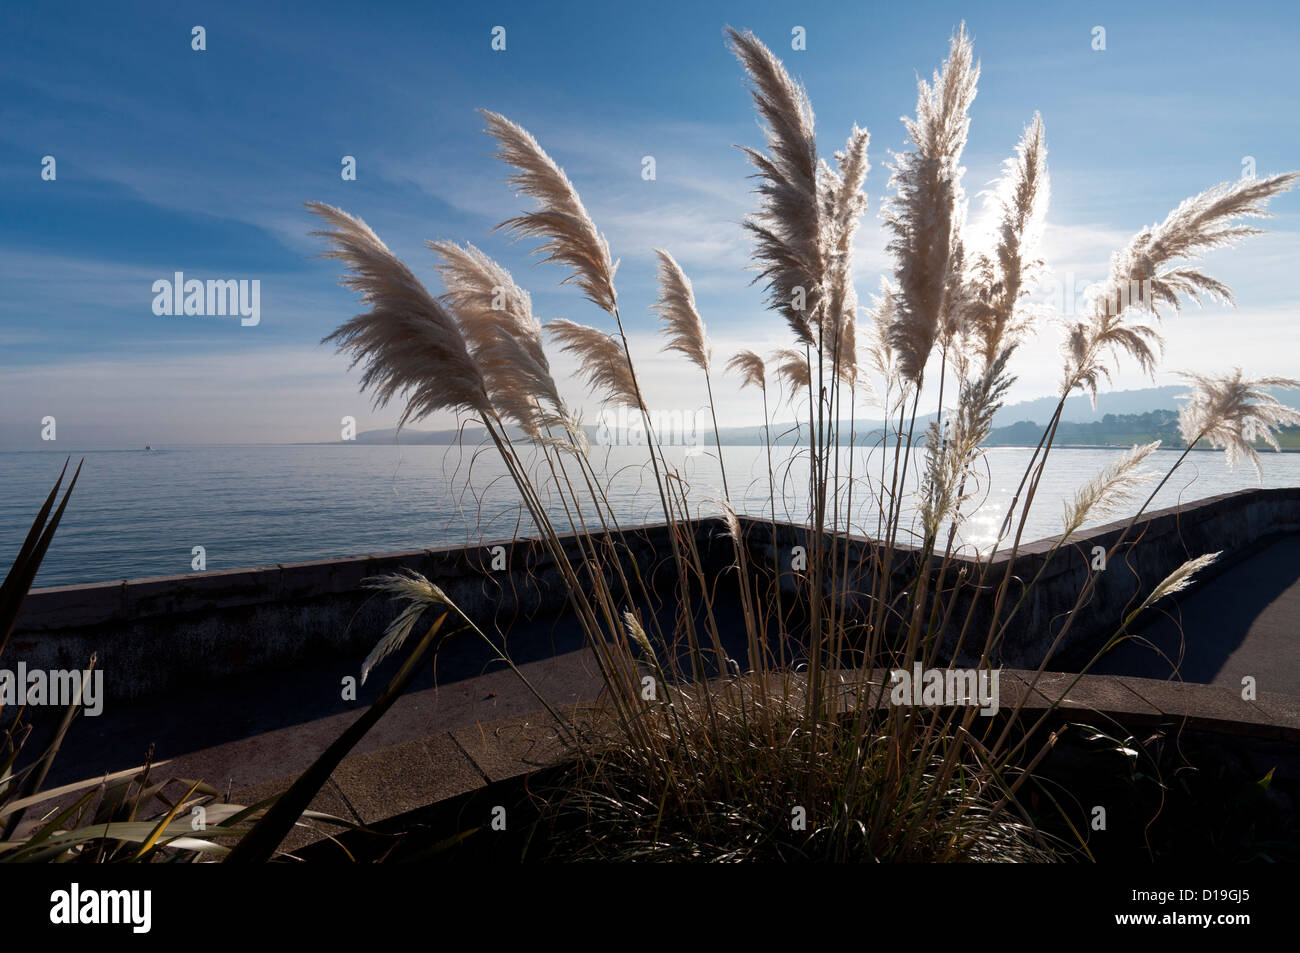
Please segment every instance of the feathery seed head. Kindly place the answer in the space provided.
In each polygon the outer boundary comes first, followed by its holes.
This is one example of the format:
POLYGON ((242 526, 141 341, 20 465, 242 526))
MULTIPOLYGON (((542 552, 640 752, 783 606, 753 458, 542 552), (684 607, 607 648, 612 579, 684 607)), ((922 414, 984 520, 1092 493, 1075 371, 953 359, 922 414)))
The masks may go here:
POLYGON ((825 272, 824 236, 818 187, 820 166, 817 154, 813 112, 804 88, 792 79, 781 62, 753 33, 727 28, 728 45, 745 69, 755 107, 763 123, 768 153, 743 146, 743 150, 757 170, 760 210, 744 221, 755 240, 754 256, 758 264, 759 278, 767 281, 770 306, 784 316, 799 343, 814 344, 812 325, 819 313, 825 272))
POLYGON ((810 388, 811 380, 811 373, 806 355, 793 349, 783 348, 774 352, 770 359, 775 363, 777 377, 786 383, 789 389, 788 399, 792 400, 800 391, 810 388))
POLYGON ((665 350, 677 350, 707 374, 710 370, 711 350, 704 324, 697 309, 690 280, 675 260, 666 250, 654 249, 659 261, 660 294, 654 308, 659 311, 662 324, 668 338, 665 350))
POLYGON ((838 172, 822 162, 821 186, 823 209, 822 221, 825 232, 823 243, 826 253, 826 289, 823 308, 818 321, 822 342, 829 342, 833 365, 840 378, 851 386, 857 382, 858 360, 856 351, 858 298, 853 282, 853 239, 867 205, 866 195, 861 191, 869 166, 867 160, 868 132, 855 125, 843 150, 835 154, 838 172))
POLYGON ((1106 353, 1128 353, 1148 373, 1154 373, 1156 350, 1163 343, 1155 328, 1135 322, 1144 313, 1160 319, 1159 306, 1162 302, 1179 310, 1182 296, 1198 303, 1202 296, 1232 304, 1232 294, 1226 284, 1191 266, 1165 267, 1179 259, 1193 261, 1207 251, 1235 244, 1262 230, 1235 222, 1238 218, 1268 217, 1267 202, 1273 196, 1292 187, 1300 177, 1300 173, 1294 172, 1222 183, 1183 201, 1161 224, 1142 229, 1113 259, 1107 280, 1093 290, 1090 318, 1071 327, 1063 351, 1066 357, 1064 393, 1080 387, 1091 391, 1095 403, 1096 381, 1109 373, 1101 366, 1106 353))
POLYGON ((329 205, 313 201, 306 206, 332 227, 312 233, 327 238, 332 247, 321 256, 343 261, 349 270, 341 283, 359 293, 370 310, 349 320, 322 340, 336 343, 339 351, 352 353, 352 366, 363 364, 362 390, 372 390, 375 407, 385 407, 395 395, 407 400, 398 427, 439 410, 468 411, 487 419, 492 412, 483 375, 471 356, 459 324, 363 221, 329 205))
POLYGON ((761 391, 766 391, 766 368, 763 359, 753 351, 741 349, 729 360, 726 366, 726 370, 736 372, 741 378, 741 388, 752 386, 758 387, 761 391))
POLYGON ((407 603, 402 611, 388 626, 381 640, 363 662, 360 679, 363 684, 374 667, 384 658, 401 647, 426 609, 434 605, 445 605, 454 608, 454 604, 439 587, 417 572, 407 569, 402 569, 393 573, 362 580, 362 587, 388 593, 396 600, 407 603))
POLYGON ((1259 456, 1253 444, 1260 439, 1276 450, 1280 449, 1275 432, 1275 428, 1300 425, 1300 412, 1283 404, 1262 388, 1300 389, 1300 380, 1280 377, 1245 378, 1239 366, 1230 373, 1218 375, 1179 373, 1193 384, 1192 392, 1179 396, 1188 399, 1179 412, 1180 435, 1191 445, 1200 439, 1207 439, 1212 446, 1224 449, 1227 466, 1234 467, 1243 456, 1252 463, 1258 475, 1263 476, 1259 456))
POLYGON ((1046 161, 1045 133, 1041 117, 1037 112, 1018 143, 1015 155, 1005 161, 1003 174, 989 201, 998 219, 993 250, 976 255, 974 266, 977 282, 969 317, 978 352, 987 366, 1004 346, 1018 344, 1032 324, 1034 314, 1020 305, 1020 300, 1028 291, 1028 286, 1042 262, 1034 256, 1042 234, 1050 190, 1046 161))
POLYGON ((582 289, 586 297, 607 312, 614 313, 617 303, 613 281, 618 263, 611 261, 608 243, 597 229, 570 180, 529 132, 501 115, 487 110, 479 110, 488 122, 487 132, 499 143, 498 158, 518 170, 508 179, 516 191, 537 200, 538 206, 535 210, 507 220, 496 227, 509 229, 517 237, 532 237, 544 239, 538 250, 545 255, 544 261, 556 261, 573 269, 564 282, 573 281, 582 289))
POLYGON ((436 267, 442 277, 446 291, 440 300, 454 313, 484 378, 495 408, 501 417, 515 421, 531 437, 537 440, 550 425, 559 423, 565 410, 543 349, 541 324, 532 313, 529 295, 517 286, 508 271, 469 243, 463 247, 445 241, 427 243, 442 260, 436 267))
POLYGON ((546 323, 546 331, 560 342, 562 350, 573 354, 579 359, 580 369, 593 393, 603 391, 604 399, 640 409, 642 405, 638 395, 638 389, 624 348, 618 339, 600 330, 561 319, 555 319, 546 323))
POLYGON ((653 663, 657 664, 657 657, 643 627, 633 612, 629 611, 623 613, 625 625, 629 635, 653 663))
POLYGON ((1136 445, 1122 457, 1110 465, 1076 492, 1072 501, 1065 504, 1065 527, 1063 535, 1068 538, 1093 515, 1099 516, 1112 514, 1128 503, 1141 484, 1149 477, 1149 473, 1141 469, 1141 464, 1161 445, 1160 440, 1144 445, 1136 445))
POLYGON ((1222 553, 1221 551, 1196 557, 1183 563, 1158 584, 1133 614, 1135 615, 1163 597, 1180 592, 1190 587, 1193 582, 1193 575, 1216 561, 1222 553))
POLYGON ((903 378, 919 383, 946 314, 956 313, 962 261, 955 259, 964 207, 960 161, 969 128, 969 108, 976 94, 979 68, 963 25, 951 42, 949 56, 931 84, 918 80, 917 117, 904 120, 911 149, 895 156, 890 183, 898 194, 885 206, 885 224, 894 233, 888 247, 896 258, 895 273, 898 290, 894 319, 886 330, 903 378))

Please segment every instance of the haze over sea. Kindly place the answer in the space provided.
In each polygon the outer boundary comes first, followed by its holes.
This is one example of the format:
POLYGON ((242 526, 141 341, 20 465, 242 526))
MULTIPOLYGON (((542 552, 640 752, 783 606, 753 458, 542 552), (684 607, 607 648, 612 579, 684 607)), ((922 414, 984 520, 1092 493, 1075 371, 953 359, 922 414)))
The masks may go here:
MULTIPOLYGON (((48 586, 189 573, 193 546, 205 548, 207 571, 475 543, 531 534, 531 526, 493 448, 433 446, 245 445, 86 452, 83 473, 35 585, 48 586)), ((62 464, 65 451, 0 451, 0 570, 6 570, 62 464)), ((1300 485, 1300 453, 1264 453, 1262 482, 1248 464, 1229 471, 1221 453, 1194 452, 1158 496, 1154 507, 1172 506, 1243 488, 1300 485)), ((1024 538, 1055 536, 1061 529, 1062 501, 1123 451, 1059 448, 1053 450, 1024 538)), ((593 461, 610 476, 610 498, 624 526, 663 519, 644 447, 593 447, 593 461)), ((988 449, 982 503, 961 533, 967 543, 986 546, 993 538, 1031 453, 1027 448, 988 449)), ((766 452, 761 446, 723 447, 737 511, 769 516, 766 452)), ((722 493, 715 456, 671 446, 665 452, 690 480, 692 510, 717 513, 722 493)), ((806 466, 782 447, 776 452, 778 518, 800 518, 806 466)), ((864 482, 854 489, 855 531, 874 532, 875 510, 864 482)), ((1178 455, 1163 451, 1152 458, 1153 486, 1178 455)), ((854 467, 859 476, 869 451, 859 449, 854 467)), ((552 501, 557 525, 568 525, 557 500, 552 501)), ((878 474, 879 450, 868 456, 878 474)))

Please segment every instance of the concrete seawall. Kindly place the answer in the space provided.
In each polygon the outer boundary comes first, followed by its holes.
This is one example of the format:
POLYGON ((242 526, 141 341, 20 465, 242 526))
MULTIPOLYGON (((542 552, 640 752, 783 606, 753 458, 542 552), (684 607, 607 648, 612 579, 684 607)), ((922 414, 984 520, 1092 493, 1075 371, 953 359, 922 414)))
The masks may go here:
MULTIPOLYGON (((1050 650, 1052 670, 1078 671, 1116 631, 1121 621, 1167 576, 1190 558, 1221 551, 1220 559, 1195 575, 1196 584, 1210 584, 1215 576, 1281 535, 1300 532, 1300 487, 1238 491, 1144 514, 1099 575, 1087 600, 1065 631, 1068 617, 1093 570, 1096 549, 1108 553, 1125 532, 1130 518, 1084 530, 1062 545, 1058 536, 1021 544, 1017 552, 1000 615, 1006 628, 993 662, 1010 667, 1036 669, 1050 650), (1015 613, 1011 611, 1032 581, 1032 587, 1015 613)), ((995 591, 1006 577, 1012 538, 983 570, 983 586, 979 585, 980 565, 966 558, 954 559, 943 578, 945 606, 955 591, 956 603, 943 645, 942 656, 973 665, 990 627, 995 591), (968 613, 972 617, 963 651, 957 652, 957 636, 968 613)), ((850 601, 860 616, 868 613, 878 559, 873 541, 853 538, 845 557, 842 541, 839 558, 848 569, 850 601)), ((747 533, 753 564, 772 566, 772 524, 751 520, 747 533)), ((919 550, 899 543, 893 556, 893 592, 902 592, 915 574, 919 550)), ((808 530, 778 522, 775 535, 784 568, 794 545, 808 545, 808 530)), ((795 581, 786 575, 783 589, 793 592, 795 581)), ((942 559, 930 558, 936 579, 942 559)))
MULTIPOLYGON (((1221 551, 1218 561, 1195 575, 1197 585, 1212 585, 1215 577, 1268 542, 1284 534, 1300 532, 1300 487, 1239 491, 1145 514, 1098 578, 1088 602, 1080 610, 1054 654, 1051 667, 1075 672, 1115 633, 1124 617, 1141 603, 1163 579, 1190 558, 1221 551)), ((1089 530, 1060 548, 1048 563, 1048 556, 1057 540, 1047 538, 1022 547, 1014 568, 1014 577, 1029 582, 1042 568, 1042 573, 1009 628, 1000 661, 1009 667, 1035 668, 1062 630, 1092 568, 1094 547, 1109 549, 1120 539, 1129 523, 1127 519, 1089 530)), ((1019 589, 1009 595, 1019 599, 1019 589)))
MULTIPOLYGON (((438 549, 138 580, 36 589, 29 595, 6 653, 6 664, 24 661, 29 668, 80 669, 95 652, 111 696, 125 698, 184 689, 186 685, 254 671, 271 671, 372 646, 395 613, 387 597, 360 588, 364 578, 408 567, 436 582, 475 620, 507 631, 513 620, 557 616, 566 610, 567 596, 551 557, 536 540, 514 540, 463 549, 438 549)), ((1300 529, 1300 488, 1241 491, 1150 514, 1102 574, 1091 602, 1080 614, 1056 657, 1071 660, 1085 655, 1113 632, 1124 611, 1188 557, 1223 550, 1221 566, 1251 551, 1261 540, 1300 529)), ((1062 548, 1044 568, 1053 540, 1022 545, 1013 576, 1028 581, 1042 568, 1041 578, 1008 629, 1000 662, 1015 667, 1034 668, 1057 634, 1088 575, 1094 546, 1110 547, 1126 523, 1092 529, 1062 548)), ((666 526, 650 525, 623 533, 641 574, 657 577, 673 573, 666 526)), ((696 524, 696 540, 710 573, 721 572, 734 557, 722 521, 709 518, 696 524)), ((772 532, 768 521, 743 521, 752 564, 771 566, 772 532)), ((788 548, 804 536, 798 528, 777 524, 777 543, 788 571, 788 548)), ((567 559, 580 561, 582 540, 571 535, 564 540, 567 559)), ((999 556, 987 578, 1000 581, 1006 565, 999 556)), ((974 610, 978 621, 990 606, 981 595, 974 610)), ((867 566, 870 542, 855 541, 867 566)))
MULTIPOLYGON (((184 689, 186 685, 251 672, 291 668, 307 658, 317 661, 366 651, 375 644, 397 612, 387 595, 362 588, 365 578, 402 569, 416 570, 438 584, 458 606, 482 626, 507 631, 513 621, 558 615, 567 610, 567 591, 549 553, 536 539, 489 541, 478 547, 434 549, 85 585, 35 589, 28 596, 6 652, 5 664, 25 661, 29 670, 81 668, 96 653, 109 695, 119 699, 184 689)), ((641 572, 653 576, 663 572, 665 553, 672 553, 665 525, 648 525, 621 534, 641 572)), ((697 535, 710 570, 718 559, 729 558, 718 544, 726 530, 718 520, 701 522, 697 535)), ((564 540, 566 558, 577 564, 581 558, 579 538, 567 535, 564 540)))

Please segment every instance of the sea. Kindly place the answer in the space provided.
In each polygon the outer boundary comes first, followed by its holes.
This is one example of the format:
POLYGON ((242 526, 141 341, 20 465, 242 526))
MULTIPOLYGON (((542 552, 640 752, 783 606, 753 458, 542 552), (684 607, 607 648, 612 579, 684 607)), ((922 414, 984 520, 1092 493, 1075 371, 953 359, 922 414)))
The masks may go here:
MULTIPOLYGON (((331 444, 164 447, 153 449, 71 452, 72 466, 84 460, 76 488, 34 585, 41 587, 193 573, 199 546, 206 571, 498 541, 536 534, 516 487, 493 446, 331 444)), ((725 446, 725 480, 714 448, 668 447, 663 451, 693 515, 717 514, 728 496, 736 511, 770 518, 775 497, 777 519, 803 520, 807 513, 807 455, 790 448, 773 448, 771 466, 764 446, 725 446)), ((1221 451, 1190 453, 1159 493, 1151 508, 1185 505, 1207 497, 1252 487, 1300 486, 1300 454, 1265 452, 1259 476, 1248 462, 1229 470, 1221 451)), ((69 451, 0 451, 0 576, 7 571, 69 451)), ((990 447, 969 480, 958 540, 969 548, 986 548, 994 541, 1033 450, 990 447)), ((662 505, 645 446, 598 446, 591 449, 590 463, 621 526, 664 520, 662 505)), ((1065 504, 1083 484, 1121 456, 1123 449, 1053 448, 1026 525, 1026 541, 1059 534, 1065 504)), ((879 480, 892 478, 893 450, 878 448, 839 452, 840 513, 850 513, 853 530, 870 536, 879 531, 879 480)), ((572 459, 553 473, 541 458, 531 458, 532 482, 560 529, 595 515, 581 473, 572 459), (555 490, 565 477, 581 489, 579 514, 555 490)), ((1152 475, 1147 490, 1113 512, 1096 514, 1089 526, 1131 515, 1180 454, 1162 449, 1147 460, 1152 475)), ((915 531, 919 456, 909 459, 901 538, 915 531)))

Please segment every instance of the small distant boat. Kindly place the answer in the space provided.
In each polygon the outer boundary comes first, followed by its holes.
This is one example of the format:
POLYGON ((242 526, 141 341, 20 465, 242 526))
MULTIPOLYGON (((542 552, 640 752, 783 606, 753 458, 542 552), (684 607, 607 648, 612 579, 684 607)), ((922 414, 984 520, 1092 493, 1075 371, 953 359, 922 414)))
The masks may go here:
POLYGON ((152 451, 152 447, 150 445, 146 445, 144 449, 146 451, 152 451))

